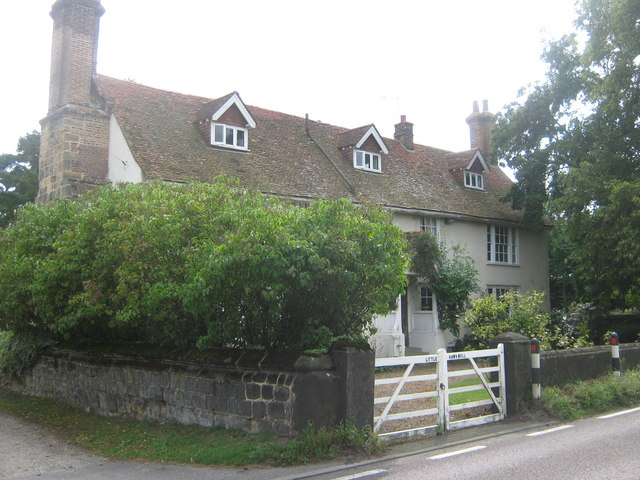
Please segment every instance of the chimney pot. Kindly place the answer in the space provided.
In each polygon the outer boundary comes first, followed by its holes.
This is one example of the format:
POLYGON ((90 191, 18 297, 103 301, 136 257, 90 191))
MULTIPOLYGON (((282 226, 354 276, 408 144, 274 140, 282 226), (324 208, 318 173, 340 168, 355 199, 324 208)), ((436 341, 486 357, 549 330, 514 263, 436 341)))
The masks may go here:
POLYGON ((486 159, 491 163, 495 163, 491 150, 491 144, 492 130, 494 126, 494 115, 488 111, 488 100, 483 100, 483 112, 481 113, 478 107, 478 101, 473 102, 473 113, 467 117, 466 121, 470 128, 470 132, 471 148, 478 148, 486 159))
POLYGON ((402 123, 406 123, 406 115, 401 115, 401 119, 400 122, 402 123))

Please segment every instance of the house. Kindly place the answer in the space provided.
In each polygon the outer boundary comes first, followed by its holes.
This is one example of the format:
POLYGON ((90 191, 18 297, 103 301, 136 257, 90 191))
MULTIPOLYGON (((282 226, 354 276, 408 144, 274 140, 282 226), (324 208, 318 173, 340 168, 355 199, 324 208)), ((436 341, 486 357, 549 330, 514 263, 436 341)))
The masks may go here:
MULTIPOLYGON (((427 230, 447 244, 461 244, 475 261, 482 287, 493 295, 508 290, 548 291, 547 233, 528 230, 520 225, 521 214, 500 200, 512 184, 491 156, 489 149, 493 118, 485 101, 481 112, 476 102, 468 119, 472 141, 468 151, 452 152, 413 143, 413 125, 403 116, 395 127, 394 138, 383 138, 375 124, 349 129, 246 104, 238 91, 213 99, 170 92, 96 74, 96 57, 100 17, 104 12, 99 0, 57 0, 51 10, 54 23, 48 115, 42 120, 39 201, 46 202, 59 197, 74 197, 100 184, 160 180, 177 183, 209 180, 221 174, 239 178, 242 186, 303 204, 322 198, 347 198, 354 202, 376 202, 393 213, 395 223, 406 232, 427 230)), ((416 351, 431 352, 452 342, 451 336, 438 328, 437 300, 416 276, 409 275, 408 291, 399 301, 395 311, 377 321, 378 332, 374 340, 378 355, 401 355, 408 346, 416 351)))

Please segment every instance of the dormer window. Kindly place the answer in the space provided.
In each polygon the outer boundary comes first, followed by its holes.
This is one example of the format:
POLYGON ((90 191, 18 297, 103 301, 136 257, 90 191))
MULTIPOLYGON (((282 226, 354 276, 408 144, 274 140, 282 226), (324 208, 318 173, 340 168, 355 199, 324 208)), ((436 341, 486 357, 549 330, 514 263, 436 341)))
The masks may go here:
POLYGON ((388 155, 389 151, 385 143, 374 125, 367 125, 356 129, 346 131, 341 134, 338 142, 338 146, 348 160, 351 155, 354 169, 377 173, 382 173, 382 165, 383 155, 388 155))
POLYGON ((199 123, 201 132, 207 139, 211 146, 249 152, 249 128, 256 128, 256 122, 236 91, 226 96, 203 105, 201 109, 201 119, 199 123))
POLYGON ((478 173, 467 171, 465 173, 465 186, 470 188, 482 190, 484 189, 483 179, 483 175, 480 173, 478 173))
POLYGON ((247 146, 248 130, 245 128, 217 123, 212 123, 212 145, 216 145, 235 149, 248 150, 247 146))
POLYGON ((365 151, 361 150, 354 150, 354 167, 360 169, 376 172, 381 172, 381 158, 380 154, 365 151))

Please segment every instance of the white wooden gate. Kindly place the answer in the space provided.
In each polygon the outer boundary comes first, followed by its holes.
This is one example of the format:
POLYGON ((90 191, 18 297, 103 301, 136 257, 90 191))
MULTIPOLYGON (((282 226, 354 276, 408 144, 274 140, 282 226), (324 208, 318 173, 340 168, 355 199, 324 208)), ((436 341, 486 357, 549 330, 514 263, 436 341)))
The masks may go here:
POLYGON ((376 359, 375 366, 390 370, 382 379, 378 374, 375 381, 376 391, 375 406, 379 413, 374 418, 374 432, 383 437, 423 435, 432 430, 442 433, 451 430, 503 420, 506 413, 504 364, 504 349, 502 343, 494 349, 464 352, 448 353, 442 348, 434 355, 424 355, 376 359), (474 391, 484 391, 483 398, 476 400, 451 401, 451 397, 474 391), (479 407, 493 406, 492 413, 483 412, 471 418, 453 418, 452 413, 457 417, 466 409, 465 416, 475 415, 479 407), (393 375, 405 366, 402 376, 393 375), (393 426, 387 429, 385 424, 393 426))

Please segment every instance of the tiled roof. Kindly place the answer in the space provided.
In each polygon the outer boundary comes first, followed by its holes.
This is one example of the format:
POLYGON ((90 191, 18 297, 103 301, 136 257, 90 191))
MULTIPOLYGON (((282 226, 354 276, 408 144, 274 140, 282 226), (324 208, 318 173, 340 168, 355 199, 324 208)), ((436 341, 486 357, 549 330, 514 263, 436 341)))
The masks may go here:
MULTIPOLYGON (((103 76, 98 76, 98 89, 118 122, 134 157, 141 167, 145 179, 155 178, 174 182, 207 181, 222 174, 239 178, 241 186, 280 196, 306 198, 346 198, 357 201, 375 202, 387 207, 511 221, 519 221, 520 213, 511 209, 509 204, 500 201, 510 188, 512 182, 498 167, 485 174, 485 191, 466 188, 451 171, 451 162, 458 158, 449 151, 418 145, 410 153, 397 140, 384 138, 390 153, 382 156, 382 174, 354 169, 352 156, 343 154, 339 147, 353 135, 366 132, 371 125, 353 130, 247 105, 257 127, 249 131, 249 152, 219 149, 209 145, 197 124, 213 107, 222 105, 226 98, 212 99, 169 92, 103 76), (314 142, 307 136, 307 129, 314 142)), ((460 152, 459 157, 471 158, 474 151, 460 152)))

